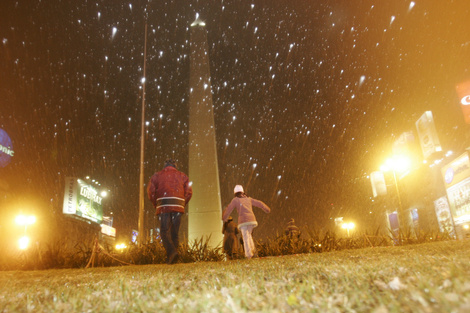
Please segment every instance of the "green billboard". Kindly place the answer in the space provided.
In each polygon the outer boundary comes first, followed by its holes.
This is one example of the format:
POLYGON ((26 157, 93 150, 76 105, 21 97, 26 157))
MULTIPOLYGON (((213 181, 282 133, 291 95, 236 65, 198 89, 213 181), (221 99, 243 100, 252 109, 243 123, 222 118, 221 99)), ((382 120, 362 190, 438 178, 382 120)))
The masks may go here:
POLYGON ((101 224, 103 217, 103 213, 102 198, 94 187, 86 182, 80 179, 72 177, 67 177, 66 179, 63 209, 63 214, 74 215, 96 223, 101 224))

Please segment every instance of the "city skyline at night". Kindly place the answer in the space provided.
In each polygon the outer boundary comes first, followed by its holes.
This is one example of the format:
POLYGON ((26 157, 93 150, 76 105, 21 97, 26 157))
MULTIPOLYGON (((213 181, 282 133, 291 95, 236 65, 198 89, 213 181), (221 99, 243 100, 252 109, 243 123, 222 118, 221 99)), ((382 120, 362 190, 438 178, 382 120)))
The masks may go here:
MULTIPOLYGON (((13 143, 15 154, 8 165, 0 169, 3 203, 31 201, 40 209, 61 214, 65 178, 90 176, 101 182, 111 193, 103 205, 105 214, 112 211, 117 232, 136 229, 138 220, 140 115, 143 71, 144 25, 148 22, 145 137, 145 182, 156 171, 161 169, 166 158, 174 156, 183 172, 189 172, 189 112, 190 26, 198 12, 208 31, 208 42, 222 207, 229 204, 235 184, 243 184, 248 195, 262 200, 273 209, 270 215, 259 214, 258 236, 272 236, 293 218, 305 225, 323 228, 334 214, 359 216, 369 212, 371 189, 368 177, 392 151, 392 144, 403 132, 414 131, 415 123, 425 111, 432 111, 443 150, 463 151, 468 145, 468 126, 464 121, 455 87, 470 78, 468 59, 470 55, 469 8, 463 1, 395 1, 391 3, 369 1, 301 2, 251 2, 223 1, 211 3, 167 1, 162 4, 153 1, 106 4, 100 1, 80 3, 22 2, 2 3, 2 43, 0 87, 0 128, 8 133, 13 143)), ((154 210, 146 198, 145 218, 148 228, 155 223, 154 210)))

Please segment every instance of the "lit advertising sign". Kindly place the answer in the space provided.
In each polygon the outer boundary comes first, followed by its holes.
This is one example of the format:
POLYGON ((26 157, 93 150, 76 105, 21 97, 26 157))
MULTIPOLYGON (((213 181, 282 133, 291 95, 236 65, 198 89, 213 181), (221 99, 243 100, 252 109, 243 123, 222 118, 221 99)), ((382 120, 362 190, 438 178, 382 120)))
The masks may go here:
POLYGON ((437 134, 434 123, 433 116, 431 111, 427 111, 417 120, 416 125, 417 131, 423 153, 425 159, 429 158, 432 154, 438 151, 442 151, 442 150, 437 134))
POLYGON ((444 196, 434 201, 434 205, 437 219, 439 226, 440 231, 444 233, 445 232, 452 236, 455 236, 454 226, 450 209, 449 204, 446 197, 444 196))
POLYGON ((101 224, 101 233, 102 233, 108 236, 112 237, 116 237, 116 229, 113 227, 109 226, 105 224, 101 224))
POLYGON ((343 217, 338 217, 334 219, 335 225, 336 226, 340 226, 343 222, 343 217))
POLYGON ((453 217, 454 223, 457 225, 470 221, 470 178, 468 178, 463 181, 447 189, 447 193, 449 200, 450 209, 453 217))
POLYGON ((467 152, 465 152, 450 163, 446 165, 441 168, 441 173, 443 177, 445 186, 446 189, 462 181, 470 176, 470 161, 469 156, 467 152))
POLYGON ((0 167, 5 167, 11 162, 11 158, 14 156, 14 152, 11 139, 10 138, 6 132, 2 129, 0 129, 0 167))
POLYGON ((137 243, 138 233, 138 231, 136 230, 132 230, 132 238, 131 240, 133 243, 137 243))
POLYGON ((456 86, 456 90, 458 95, 460 104, 464 117, 466 123, 470 125, 470 81, 467 81, 456 86))
POLYGON ((66 214, 75 215, 88 220, 101 224, 103 217, 102 197, 98 196, 98 192, 95 188, 84 181, 73 177, 66 178, 63 208, 63 213, 66 214))
POLYGON ((394 237, 398 237, 399 233, 399 225, 398 216, 397 212, 393 212, 388 214, 388 219, 390 227, 390 229, 394 237))
POLYGON ((374 198, 375 197, 385 195, 387 194, 387 190, 384 176, 383 172, 377 171, 370 173, 370 177, 372 188, 374 198))
POLYGON ((409 155, 411 152, 411 147, 414 143, 415 138, 414 137, 413 132, 409 131, 410 132, 405 132, 400 135, 397 140, 395 140, 392 146, 392 150, 394 155, 409 155))
POLYGON ((470 161, 468 153, 466 152, 444 167, 442 167, 441 171, 446 189, 450 209, 454 222, 456 225, 470 221, 470 161))
POLYGON ((113 222, 113 217, 109 216, 103 216, 102 223, 103 224, 108 225, 106 226, 111 226, 112 228, 113 222))

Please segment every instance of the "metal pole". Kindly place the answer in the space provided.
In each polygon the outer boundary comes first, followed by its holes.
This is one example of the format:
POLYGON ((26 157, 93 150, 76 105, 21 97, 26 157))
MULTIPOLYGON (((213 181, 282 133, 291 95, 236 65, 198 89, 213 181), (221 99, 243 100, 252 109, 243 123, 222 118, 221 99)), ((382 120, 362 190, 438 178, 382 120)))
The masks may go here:
POLYGON ((144 57, 143 73, 142 90, 142 101, 141 132, 140 165, 140 173, 139 196, 139 209, 138 232, 139 232, 137 240, 139 245, 142 245, 145 237, 144 232, 144 147, 145 125, 145 97, 146 75, 146 58, 147 36, 147 21, 145 24, 144 57))
POLYGON ((402 204, 397 181, 396 174, 395 170, 393 170, 393 173, 396 190, 398 199, 399 207, 399 220, 400 224, 403 223, 403 228, 405 228, 405 226, 408 226, 407 220, 405 218, 403 210, 402 204))

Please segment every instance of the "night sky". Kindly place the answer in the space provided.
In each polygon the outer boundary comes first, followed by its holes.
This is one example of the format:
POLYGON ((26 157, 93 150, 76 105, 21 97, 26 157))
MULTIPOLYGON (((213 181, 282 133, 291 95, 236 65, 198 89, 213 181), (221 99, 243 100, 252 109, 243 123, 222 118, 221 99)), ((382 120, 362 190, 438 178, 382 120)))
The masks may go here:
MULTIPOLYGON (((454 86, 470 78, 470 6, 467 0, 365 1, 338 0, 334 1, 130 1, 117 4, 113 1, 44 1, 2 1, 0 5, 0 127, 10 135, 15 153, 10 164, 0 170, 4 206, 1 210, 11 209, 11 204, 29 203, 38 210, 62 214, 65 177, 94 178, 111 193, 105 204, 105 214, 113 213, 115 226, 121 234, 137 228, 138 211, 141 113, 145 21, 148 25, 146 84, 145 184, 156 170, 160 170, 166 157, 174 157, 183 171, 188 173, 189 29, 198 12, 207 29, 222 201, 224 207, 231 201, 234 184, 243 184, 248 195, 263 201, 273 209, 270 215, 255 210, 260 225, 255 233, 267 235, 283 228, 292 216, 298 224, 321 228, 337 213, 359 217, 369 211, 371 190, 367 175, 378 167, 391 152, 392 143, 403 131, 414 131, 416 121, 427 109, 433 112, 439 137, 444 150, 464 151, 467 129, 454 86)), ((150 202, 145 199, 146 219, 151 225, 154 212, 150 202)))

